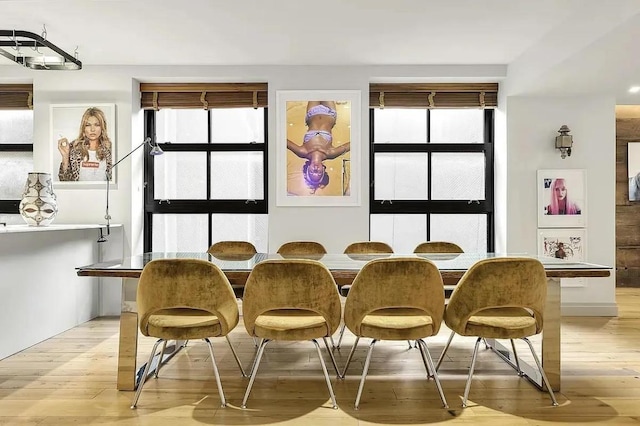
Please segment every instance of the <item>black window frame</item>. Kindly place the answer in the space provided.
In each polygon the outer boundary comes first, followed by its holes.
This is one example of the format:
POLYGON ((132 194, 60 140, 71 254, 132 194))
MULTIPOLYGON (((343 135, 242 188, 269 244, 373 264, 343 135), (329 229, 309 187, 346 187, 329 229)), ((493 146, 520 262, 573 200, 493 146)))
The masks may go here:
MULTIPOLYGON (((156 110, 145 110, 144 114, 145 130, 145 138, 150 137, 164 152, 204 152, 208 154, 206 158, 207 178, 206 199, 173 199, 167 200, 154 198, 154 156, 145 155, 144 164, 144 229, 143 240, 144 252, 152 252, 153 220, 153 214, 207 214, 208 220, 208 246, 212 245, 212 214, 268 214, 268 107, 264 107, 264 143, 212 143, 212 115, 211 110, 207 110, 208 138, 207 143, 187 143, 173 144, 169 142, 157 141, 155 132, 156 116, 156 110), (264 199, 210 199, 211 187, 211 158, 209 154, 214 152, 262 152, 264 172, 263 177, 264 199)), ((150 151, 150 147, 146 144, 145 149, 147 155, 150 151)))
POLYGON ((487 252, 494 252, 495 248, 494 166, 495 126, 495 110, 491 108, 484 109, 483 126, 483 143, 430 143, 430 133, 431 109, 425 108, 427 116, 427 143, 375 143, 375 108, 371 108, 369 112, 370 158, 370 171, 369 214, 425 214, 427 218, 427 240, 430 240, 430 214, 487 214, 487 252), (432 179, 428 180, 428 199, 424 200, 381 200, 375 198, 375 154, 380 153, 428 153, 428 172, 431 175, 431 153, 485 153, 485 200, 431 200, 432 179))

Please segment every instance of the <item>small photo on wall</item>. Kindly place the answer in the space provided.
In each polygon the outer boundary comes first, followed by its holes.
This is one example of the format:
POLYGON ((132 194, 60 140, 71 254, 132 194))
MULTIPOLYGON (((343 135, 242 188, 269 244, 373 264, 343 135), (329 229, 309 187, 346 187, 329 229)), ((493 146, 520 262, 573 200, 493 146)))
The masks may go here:
POLYGON ((640 201, 640 142, 631 142, 627 144, 628 155, 627 159, 628 163, 629 194, 629 201, 640 201))
POLYGON ((538 227, 584 227, 586 223, 586 175, 584 169, 567 169, 565 170, 538 170, 537 181, 538 201, 537 205, 538 213, 538 227))
MULTIPOLYGON (((584 262, 586 257, 585 252, 586 245, 585 238, 585 229, 540 229, 538 236, 538 255, 560 259, 571 262, 584 262)), ((561 287, 584 287, 584 278, 576 278, 564 279, 564 277, 561 281, 561 287)))
POLYGON ((116 104, 89 103, 87 104, 61 104, 51 105, 51 130, 50 135, 52 170, 53 182, 59 182, 58 187, 63 183, 71 187, 81 184, 99 184, 104 185, 106 181, 115 182, 114 170, 112 170, 113 161, 115 157, 116 135, 115 119, 116 115, 116 104))

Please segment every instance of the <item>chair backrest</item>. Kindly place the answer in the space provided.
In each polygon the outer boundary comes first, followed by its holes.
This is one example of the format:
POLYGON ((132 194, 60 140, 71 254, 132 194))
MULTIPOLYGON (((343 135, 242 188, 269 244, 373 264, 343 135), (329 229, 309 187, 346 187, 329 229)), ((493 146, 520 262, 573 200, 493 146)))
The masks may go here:
POLYGON ((164 309, 187 308, 204 311, 219 318, 223 335, 227 333, 237 325, 239 318, 238 308, 234 293, 228 280, 224 274, 217 266, 210 262, 201 259, 157 259, 146 264, 140 276, 137 288, 137 306, 139 318, 139 324, 142 334, 146 335, 149 317, 155 313, 164 309))
POLYGON ((214 244, 206 251, 210 254, 221 259, 236 260, 249 259, 258 252, 252 243, 245 241, 220 241, 214 244))
POLYGON ((421 258, 389 258, 373 260, 365 264, 356 277, 346 299, 344 318, 348 328, 358 334, 362 320, 367 315, 376 310, 390 308, 413 308, 421 310, 432 317, 434 325, 434 334, 438 332, 443 316, 445 303, 442 277, 437 267, 432 261, 421 258))
POLYGON ((350 244, 345 248, 344 253, 347 254, 375 254, 382 253, 386 254, 393 253, 393 248, 386 243, 374 241, 364 241, 362 242, 355 242, 350 244))
POLYGON ((276 253, 283 255, 316 255, 320 254, 322 255, 327 253, 325 247, 321 244, 317 242, 311 241, 293 241, 282 244, 276 253))
POLYGON ((287 259, 283 260, 266 260, 255 265, 248 278, 245 287, 243 303, 243 320, 248 334, 253 335, 256 318, 267 311, 281 309, 300 309, 313 312, 324 317, 328 325, 327 336, 333 334, 339 326, 341 317, 341 305, 336 284, 329 270, 321 262, 305 259, 287 259))
POLYGON ((547 281, 544 267, 540 261, 530 258, 505 257, 481 260, 468 269, 455 288, 449 300, 447 307, 447 318, 455 321, 457 327, 463 328, 471 316, 485 309, 512 307, 521 307, 531 310, 535 316, 537 333, 543 330, 543 316, 547 291, 547 281))
POLYGON ((451 242, 439 241, 428 241, 420 244, 414 249, 414 253, 464 253, 461 247, 456 244, 451 242))

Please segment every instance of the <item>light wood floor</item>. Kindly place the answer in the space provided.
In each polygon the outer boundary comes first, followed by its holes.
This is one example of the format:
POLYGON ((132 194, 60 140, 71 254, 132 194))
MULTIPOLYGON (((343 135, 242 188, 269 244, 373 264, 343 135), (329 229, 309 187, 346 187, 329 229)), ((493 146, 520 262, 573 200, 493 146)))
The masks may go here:
MULTIPOLYGON (((248 380, 241 377, 223 338, 214 340, 214 348, 229 406, 221 409, 206 344, 193 341, 162 369, 158 380, 150 379, 144 389, 136 410, 129 409, 132 393, 115 390, 118 318, 104 318, 91 321, 8 358, 0 361, 0 424, 23 425, 175 425, 198 424, 241 425, 276 425, 469 424, 479 425, 608 424, 617 425, 640 424, 640 289, 619 288, 617 292, 620 314, 618 318, 564 318, 562 328, 562 392, 557 394, 560 407, 552 407, 548 395, 537 390, 489 351, 481 351, 471 390, 469 406, 462 410, 460 403, 474 339, 456 337, 441 371, 441 380, 450 408, 442 408, 433 380, 427 382, 418 349, 409 350, 406 342, 381 342, 376 347, 359 410, 354 410, 353 405, 368 344, 362 341, 346 380, 332 379, 340 410, 332 410, 313 344, 307 343, 269 343, 246 410, 239 408, 248 380)), ((254 356, 253 344, 240 323, 231 337, 247 370, 254 356)), ((439 335, 426 341, 435 359, 439 356, 449 333, 444 327, 439 335)), ((154 339, 140 337, 139 362, 147 357, 154 339)), ((341 369, 354 338, 349 334, 342 350, 335 353, 341 369)))

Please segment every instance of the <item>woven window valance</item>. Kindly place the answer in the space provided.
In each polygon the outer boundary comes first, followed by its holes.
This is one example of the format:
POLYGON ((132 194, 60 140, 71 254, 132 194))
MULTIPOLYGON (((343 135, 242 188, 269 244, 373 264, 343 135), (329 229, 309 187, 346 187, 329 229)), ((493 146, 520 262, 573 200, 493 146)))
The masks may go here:
POLYGON ((140 83, 141 105, 143 109, 159 109, 163 108, 190 109, 234 108, 243 107, 266 107, 268 102, 268 83, 147 83, 140 83))
POLYGON ((408 108, 484 108, 497 106, 498 83, 402 83, 398 84, 392 83, 371 83, 370 87, 369 102, 371 108, 397 107, 408 108))
POLYGON ((7 110, 12 110, 33 109, 33 84, 0 84, 0 109, 7 110))

